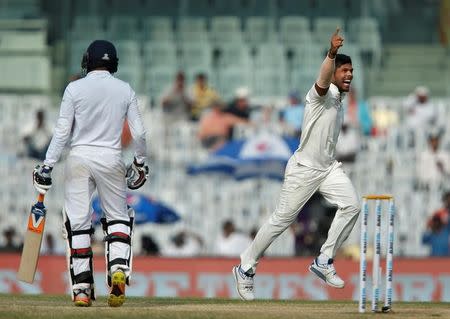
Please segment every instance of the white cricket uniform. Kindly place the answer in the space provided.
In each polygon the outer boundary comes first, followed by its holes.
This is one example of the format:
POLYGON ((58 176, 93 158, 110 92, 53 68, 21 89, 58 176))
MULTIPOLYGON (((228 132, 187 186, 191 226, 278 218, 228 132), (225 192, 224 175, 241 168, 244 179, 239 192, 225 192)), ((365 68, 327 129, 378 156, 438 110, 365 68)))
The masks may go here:
MULTIPOLYGON (((95 189, 97 189, 103 211, 108 221, 119 220, 129 222, 126 200, 126 168, 121 156, 121 135, 125 119, 127 119, 136 147, 136 157, 139 162, 145 161, 146 155, 146 148, 145 131, 139 111, 136 96, 129 84, 114 77, 107 71, 96 70, 88 73, 86 77, 70 83, 64 92, 59 115, 52 140, 48 149, 44 164, 52 166, 58 161, 63 149, 70 139, 70 145, 71 149, 65 167, 65 198, 64 209, 70 222, 72 231, 91 229, 92 210, 91 202, 95 189)), ((112 242, 110 248, 110 260, 117 258, 127 258, 130 254, 130 246, 121 242, 112 242)), ((91 241, 88 233, 72 237, 72 249, 91 247, 91 241)), ((76 258, 73 265, 75 275, 89 269, 89 259, 76 258)), ((116 224, 109 227, 108 231, 130 234, 130 228, 123 224, 116 224)), ((129 275, 129 269, 120 265, 122 269, 129 275)))
POLYGON ((343 118, 342 95, 335 85, 331 84, 327 93, 323 97, 318 94, 314 85, 309 91, 306 97, 306 104, 302 128, 301 141, 299 147, 289 160, 286 168, 284 180, 278 204, 274 212, 260 229, 251 245, 241 254, 241 266, 244 271, 255 270, 259 259, 274 240, 290 225, 294 222, 301 209, 317 190, 332 204, 337 205, 338 209, 328 233, 328 238, 321 248, 321 252, 333 258, 337 250, 349 235, 358 217, 360 210, 359 198, 350 180, 341 168, 341 163, 335 160, 335 150, 343 118))

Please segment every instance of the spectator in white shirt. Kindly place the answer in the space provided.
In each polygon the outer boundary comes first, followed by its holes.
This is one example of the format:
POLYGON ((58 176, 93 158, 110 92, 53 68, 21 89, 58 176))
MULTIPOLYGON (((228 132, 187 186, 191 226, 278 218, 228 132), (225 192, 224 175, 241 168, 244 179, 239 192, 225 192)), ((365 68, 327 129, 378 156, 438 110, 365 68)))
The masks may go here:
POLYGON ((429 133, 428 142, 429 147, 418 155, 416 166, 416 170, 418 185, 421 188, 432 188, 442 186, 450 180, 450 153, 445 150, 440 148, 441 133, 434 132, 430 134, 429 133))
POLYGON ((180 231, 172 237, 167 245, 162 251, 162 256, 175 257, 189 257, 196 256, 200 255, 203 247, 203 241, 201 237, 196 234, 190 232, 184 231, 180 231))
POLYGON ((421 129, 425 131, 429 129, 433 125, 434 125, 437 119, 437 113, 435 105, 429 100, 429 89, 424 86, 417 86, 413 94, 409 96, 405 102, 406 114, 406 125, 413 130, 421 129))
POLYGON ((344 163, 354 163, 356 158, 357 153, 360 151, 360 135, 357 129, 353 127, 346 122, 344 122, 341 127, 341 130, 336 147, 336 159, 344 163))
POLYGON ((52 131, 48 127, 46 121, 45 114, 45 110, 37 110, 35 120, 29 125, 25 129, 23 133, 23 139, 25 150, 25 155, 32 158, 42 161, 45 159, 45 156, 52 137, 52 131))
POLYGON ((216 241, 215 247, 215 251, 217 255, 228 257, 238 257, 242 251, 242 247, 245 247, 251 244, 251 238, 246 234, 236 230, 234 223, 230 220, 228 220, 223 223, 222 228, 222 233, 218 237, 216 241))

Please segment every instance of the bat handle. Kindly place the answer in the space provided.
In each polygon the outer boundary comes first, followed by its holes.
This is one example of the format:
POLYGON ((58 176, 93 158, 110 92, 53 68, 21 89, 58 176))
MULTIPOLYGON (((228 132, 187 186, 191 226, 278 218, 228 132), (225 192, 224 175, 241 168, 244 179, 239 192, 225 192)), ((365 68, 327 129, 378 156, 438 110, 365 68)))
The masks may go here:
POLYGON ((38 197, 38 202, 43 203, 45 196, 44 194, 39 194, 38 197))

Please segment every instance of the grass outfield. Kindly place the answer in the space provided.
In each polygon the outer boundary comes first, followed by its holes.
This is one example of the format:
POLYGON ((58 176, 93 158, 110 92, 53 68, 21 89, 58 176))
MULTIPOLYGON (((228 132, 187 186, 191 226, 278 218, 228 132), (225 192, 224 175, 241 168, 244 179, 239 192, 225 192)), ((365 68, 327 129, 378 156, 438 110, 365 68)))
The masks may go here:
POLYGON ((250 302, 244 302, 237 300, 224 299, 172 298, 153 298, 129 297, 122 308, 111 308, 107 306, 105 297, 101 297, 89 308, 81 308, 73 306, 68 296, 28 295, 12 295, 0 294, 0 318, 18 318, 22 319, 29 318, 71 318, 84 319, 93 318, 97 319, 110 318, 130 319, 139 318, 178 318, 182 319, 199 318, 237 318, 241 319, 288 318, 338 319, 365 318, 450 318, 450 303, 395 303, 392 312, 387 314, 373 314, 369 312, 365 314, 358 314, 357 309, 357 303, 346 301, 283 301, 261 300, 250 302))

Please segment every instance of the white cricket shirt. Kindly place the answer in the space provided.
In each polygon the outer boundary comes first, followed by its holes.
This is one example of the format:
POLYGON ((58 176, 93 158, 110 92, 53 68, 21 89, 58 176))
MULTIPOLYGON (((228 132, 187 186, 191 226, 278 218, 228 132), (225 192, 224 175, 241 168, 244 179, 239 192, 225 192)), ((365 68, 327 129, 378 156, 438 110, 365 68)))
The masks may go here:
POLYGON ((308 167, 320 170, 326 170, 335 160, 335 151, 337 142, 343 119, 343 110, 342 103, 343 95, 334 84, 331 84, 328 91, 324 96, 320 96, 313 85, 306 95, 305 109, 300 144, 294 155, 298 163, 308 167))
POLYGON ((146 146, 145 131, 137 103, 136 95, 129 84, 114 77, 108 71, 96 70, 88 73, 86 77, 70 83, 66 88, 62 99, 59 117, 57 121, 52 140, 49 146, 44 164, 52 166, 58 161, 65 145, 66 145, 71 135, 70 147, 83 146, 103 147, 121 152, 121 135, 125 119, 127 118, 131 133, 135 143, 136 155, 138 162, 144 162, 146 155, 146 146))

